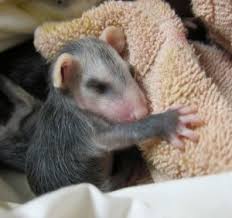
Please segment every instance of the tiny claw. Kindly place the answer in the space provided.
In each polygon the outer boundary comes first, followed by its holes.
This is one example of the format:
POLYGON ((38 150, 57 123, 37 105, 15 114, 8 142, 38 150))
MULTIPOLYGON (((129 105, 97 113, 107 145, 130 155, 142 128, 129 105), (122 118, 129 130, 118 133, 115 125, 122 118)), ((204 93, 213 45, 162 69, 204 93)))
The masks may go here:
POLYGON ((178 110, 179 114, 182 115, 186 115, 194 113, 198 112, 197 111, 197 107, 193 106, 185 106, 187 107, 183 107, 178 110))
POLYGON ((177 133, 181 136, 185 137, 194 142, 198 142, 199 138, 199 135, 194 132, 194 131, 189 129, 184 126, 182 126, 177 129, 177 133))
POLYGON ((180 104, 176 104, 178 105, 173 105, 168 108, 168 110, 178 110, 182 108, 183 106, 180 104))
POLYGON ((203 120, 201 119, 199 115, 195 114, 190 114, 188 115, 180 116, 179 119, 180 122, 184 124, 200 125, 203 124, 203 120))
POLYGON ((170 138, 169 142, 175 147, 180 148, 184 147, 184 142, 181 140, 175 135, 171 135, 170 138))

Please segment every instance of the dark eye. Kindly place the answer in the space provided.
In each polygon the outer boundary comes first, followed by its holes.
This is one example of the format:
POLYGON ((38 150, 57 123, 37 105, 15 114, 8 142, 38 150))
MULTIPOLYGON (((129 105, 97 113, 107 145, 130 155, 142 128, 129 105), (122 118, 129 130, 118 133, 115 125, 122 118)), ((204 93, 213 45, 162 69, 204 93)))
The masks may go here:
POLYGON ((130 64, 129 65, 129 70, 133 78, 134 76, 135 78, 135 71, 134 67, 130 64))
POLYGON ((99 81, 95 79, 92 79, 88 81, 86 85, 89 88, 93 90, 99 94, 106 94, 110 89, 110 85, 107 83, 99 81))
POLYGON ((60 6, 63 6, 65 2, 65 0, 56 0, 56 4, 60 6))

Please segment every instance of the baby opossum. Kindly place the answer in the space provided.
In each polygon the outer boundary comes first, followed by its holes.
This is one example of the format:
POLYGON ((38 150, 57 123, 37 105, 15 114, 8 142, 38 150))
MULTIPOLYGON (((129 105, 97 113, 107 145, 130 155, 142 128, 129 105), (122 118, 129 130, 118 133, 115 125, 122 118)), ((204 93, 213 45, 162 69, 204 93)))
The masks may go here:
POLYGON ((129 66, 119 55, 125 44, 124 38, 119 30, 107 29, 100 38, 107 42, 93 38, 84 38, 76 42, 68 43, 54 61, 51 72, 50 88, 48 97, 42 107, 38 110, 40 103, 22 90, 13 90, 20 88, 4 78, 2 89, 17 106, 15 111, 18 115, 13 116, 8 124, 2 128, 0 136, 0 161, 11 166, 24 169, 24 162, 26 158, 26 172, 30 186, 36 194, 41 194, 72 184, 88 182, 93 184, 103 191, 110 191, 124 186, 132 169, 129 163, 116 174, 112 174, 113 152, 129 148, 136 144, 155 138, 167 140, 176 146, 182 146, 183 142, 179 136, 186 137, 196 142, 198 136, 185 125, 190 124, 198 124, 202 121, 196 114, 196 109, 189 107, 175 107, 161 114, 157 114, 144 118, 148 112, 145 97, 129 72, 129 66), (18 130, 21 124, 21 131, 19 135, 18 130))
MULTIPOLYGON (((11 80, 17 85, 21 86, 25 90, 31 95, 36 98, 42 101, 45 101, 48 91, 48 78, 49 64, 35 49, 31 40, 28 41, 4 52, 0 53, 0 66, 1 70, 0 74, 4 75, 11 80)), ((0 91, 0 124, 4 125, 11 116, 14 109, 15 104, 10 102, 6 95, 0 91)))
POLYGON ((182 18, 183 22, 183 23, 188 31, 187 38, 190 40, 196 41, 200 41, 205 43, 209 43, 210 41, 208 37, 208 32, 205 26, 199 17, 194 17, 194 15, 192 9, 191 0, 166 0, 166 2, 168 2, 175 11, 178 16, 182 18))
POLYGON ((28 143, 32 134, 33 134, 38 116, 38 113, 41 107, 42 102, 41 102, 32 96, 20 87, 4 76, 0 75, 0 88, 3 93, 8 97, 8 99, 13 105, 15 107, 13 112, 10 117, 7 121, 6 125, 0 125, 0 163, 7 166, 23 172, 25 171, 25 167, 26 153, 29 145, 28 143))

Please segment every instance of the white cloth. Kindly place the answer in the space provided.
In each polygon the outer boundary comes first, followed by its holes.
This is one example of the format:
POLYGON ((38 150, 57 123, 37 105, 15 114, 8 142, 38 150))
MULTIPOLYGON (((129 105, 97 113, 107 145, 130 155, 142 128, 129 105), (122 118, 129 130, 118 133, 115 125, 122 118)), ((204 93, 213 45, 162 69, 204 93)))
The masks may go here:
POLYGON ((231 199, 232 193, 232 172, 218 175, 179 180, 157 184, 153 184, 129 188, 107 194, 103 194, 93 186, 86 184, 71 186, 43 196, 16 208, 9 214, 9 217, 38 218, 109 218, 232 218, 232 203, 231 199))

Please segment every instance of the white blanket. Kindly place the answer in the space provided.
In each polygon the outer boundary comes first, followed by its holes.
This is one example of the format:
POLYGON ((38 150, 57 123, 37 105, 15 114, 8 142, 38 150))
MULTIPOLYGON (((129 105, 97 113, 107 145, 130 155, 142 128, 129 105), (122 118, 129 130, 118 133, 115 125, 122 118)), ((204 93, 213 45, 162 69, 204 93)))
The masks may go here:
POLYGON ((175 181, 129 188, 107 194, 103 194, 93 186, 85 184, 68 187, 43 196, 25 204, 17 207, 7 214, 2 215, 1 217, 45 218, 116 218, 205 218, 232 218, 232 203, 231 199, 232 193, 232 173, 227 173, 223 174, 175 181))

